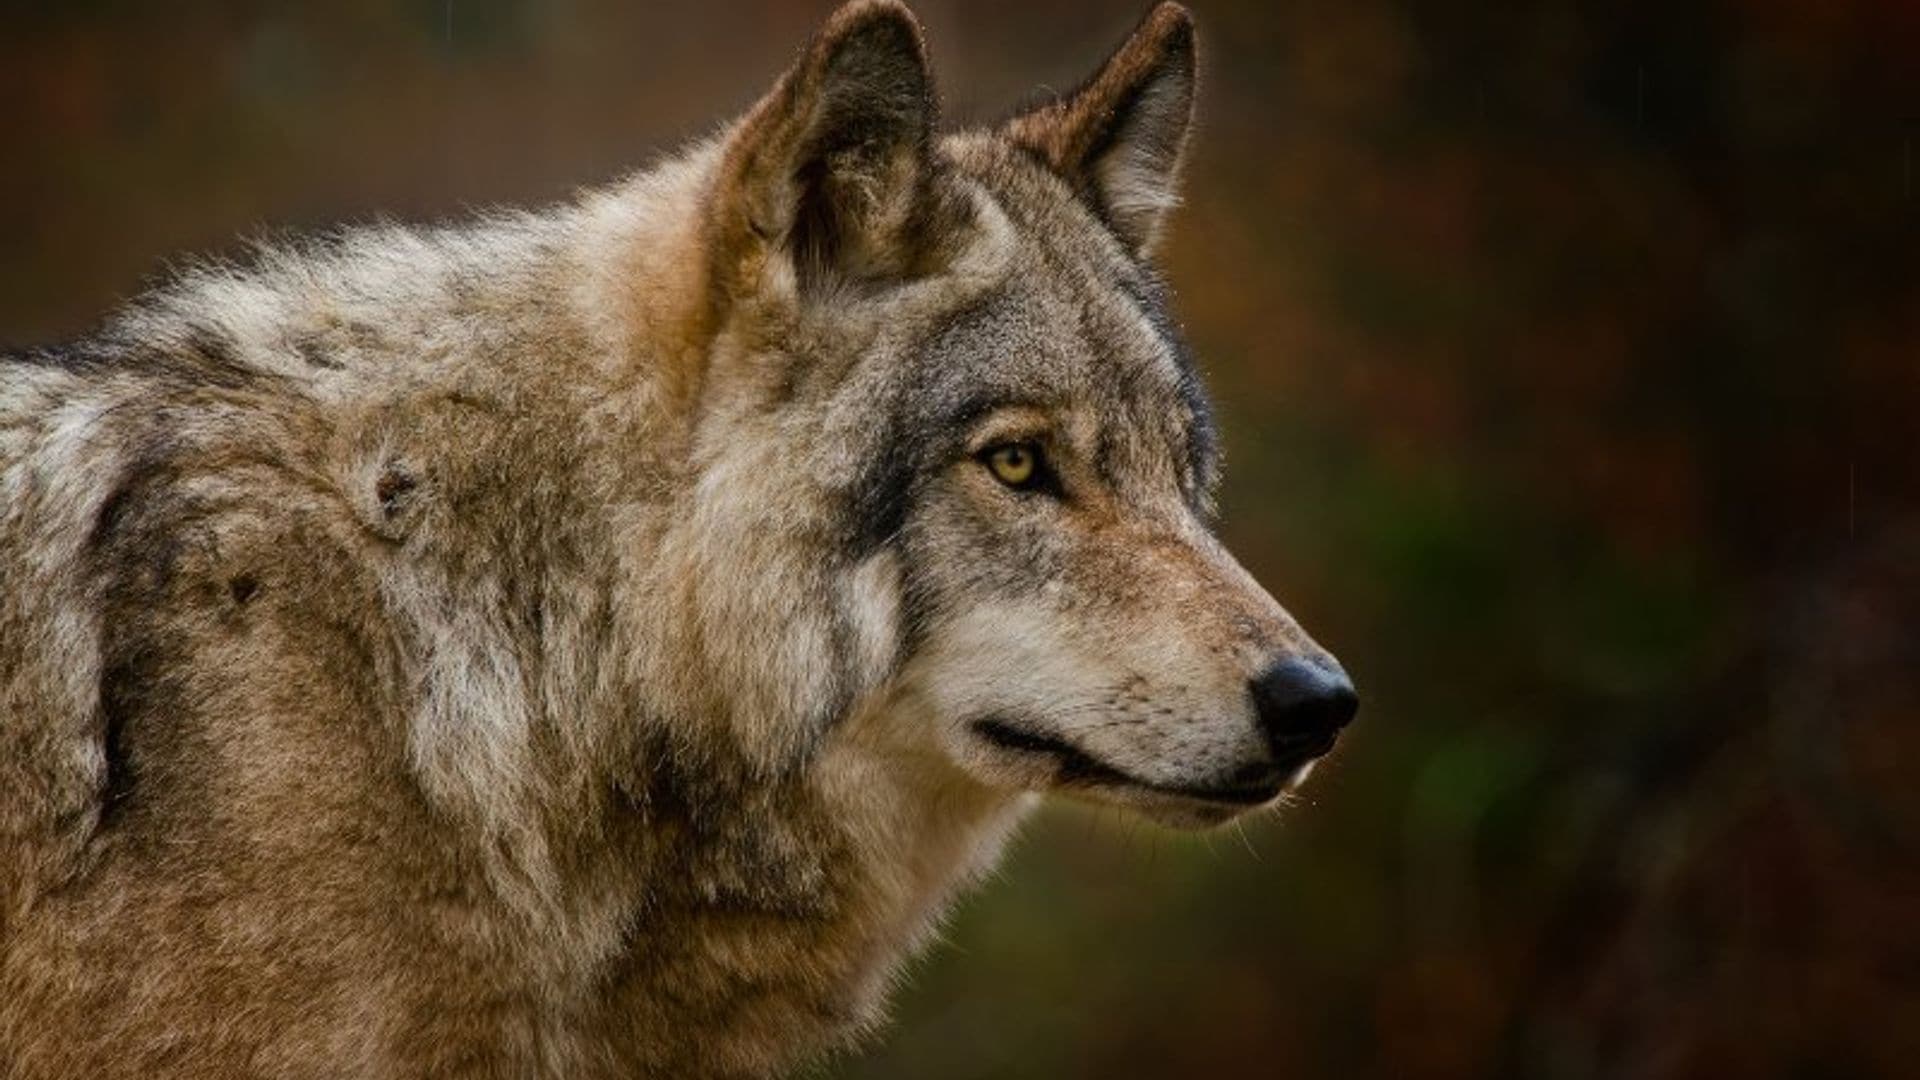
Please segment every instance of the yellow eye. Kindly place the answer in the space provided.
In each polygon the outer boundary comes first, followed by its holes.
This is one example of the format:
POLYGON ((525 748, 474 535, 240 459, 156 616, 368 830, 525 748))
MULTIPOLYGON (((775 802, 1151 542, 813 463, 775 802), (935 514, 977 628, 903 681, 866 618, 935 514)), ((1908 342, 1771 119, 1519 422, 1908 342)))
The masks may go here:
POLYGON ((1021 487, 1030 483, 1035 477, 1038 470, 1039 449, 1030 443, 1012 443, 995 448, 988 454, 987 463, 997 479, 1011 487, 1021 487))

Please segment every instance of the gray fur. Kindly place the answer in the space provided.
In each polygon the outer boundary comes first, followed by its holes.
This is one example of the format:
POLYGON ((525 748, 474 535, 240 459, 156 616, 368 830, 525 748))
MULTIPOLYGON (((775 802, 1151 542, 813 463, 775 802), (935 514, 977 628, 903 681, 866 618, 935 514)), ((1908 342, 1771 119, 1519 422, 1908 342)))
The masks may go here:
MULTIPOLYGON (((0 1051, 5 1076, 767 1075, 872 1025, 897 962, 925 939, 953 893, 983 871, 1040 790, 1133 806, 1171 824, 1212 824, 1244 808, 1180 794, 1229 783, 1265 758, 1244 685, 1273 656, 1318 651, 1207 531, 1216 453, 1203 393, 1143 251, 1160 209, 1129 202, 1123 218, 1030 140, 1089 109, 937 138, 919 28, 896 2, 856 0, 747 117, 665 166, 553 209, 440 229, 373 227, 195 270, 119 314, 85 343, 0 360, 0 1051), (978 458, 994 433, 1047 445, 1061 474, 1055 494, 1009 491, 978 458)), ((1106 68, 1159 85, 1168 62, 1193 70, 1185 13, 1165 4, 1106 68)), ((1152 130, 1128 183, 1171 184, 1186 124, 1157 93, 1132 95, 1158 111, 1106 140, 1152 130)))

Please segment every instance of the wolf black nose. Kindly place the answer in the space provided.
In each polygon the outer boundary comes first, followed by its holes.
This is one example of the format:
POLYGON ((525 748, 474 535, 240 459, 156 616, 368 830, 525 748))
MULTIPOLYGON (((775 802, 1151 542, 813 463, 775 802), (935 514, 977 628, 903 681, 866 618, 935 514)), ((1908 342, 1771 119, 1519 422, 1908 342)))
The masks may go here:
POLYGON ((1320 754, 1331 748, 1334 736, 1354 718, 1359 702, 1349 678, 1331 661, 1317 661, 1291 656, 1272 665, 1250 683, 1261 726, 1275 755, 1320 754))

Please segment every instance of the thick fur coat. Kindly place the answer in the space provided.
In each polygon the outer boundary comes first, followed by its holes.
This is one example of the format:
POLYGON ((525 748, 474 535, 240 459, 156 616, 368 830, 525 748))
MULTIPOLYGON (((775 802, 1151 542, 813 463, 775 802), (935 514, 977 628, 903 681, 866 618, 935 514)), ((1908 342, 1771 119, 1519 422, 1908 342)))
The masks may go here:
POLYGON ((1223 821, 1296 783, 1353 709, 1343 676, 1211 537, 1208 502, 1217 462, 1207 405, 1147 255, 1174 192, 1193 105, 1194 41, 1186 12, 1163 4, 1082 89, 989 130, 940 134, 918 25, 897 2, 860 0, 841 10, 751 113, 668 164, 553 209, 442 229, 367 228, 188 272, 75 345, 0 358, 0 1074, 9 1078, 199 1076, 747 1076, 774 1073, 872 1024, 892 973, 1043 790, 1066 790, 1186 825, 1223 821))

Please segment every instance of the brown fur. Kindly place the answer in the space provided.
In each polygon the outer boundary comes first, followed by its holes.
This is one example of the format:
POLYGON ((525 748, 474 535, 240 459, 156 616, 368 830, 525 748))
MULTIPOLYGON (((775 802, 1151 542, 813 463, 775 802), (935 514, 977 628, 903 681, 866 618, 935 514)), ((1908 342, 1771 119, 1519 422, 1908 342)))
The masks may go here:
POLYGON ((951 895, 986 868, 1038 791, 1065 790, 1184 824, 1216 823, 1245 808, 1208 792, 1286 779, 1250 719, 1246 680, 1277 656, 1321 654, 1207 531, 1214 453, 1203 399, 1144 253, 1170 194, 1191 111, 1192 37, 1185 12, 1162 4, 1082 94, 991 130, 940 137, 918 25, 892 0, 855 0, 743 120, 670 164, 551 210, 438 230, 370 229, 190 272, 74 345, 0 360, 0 1076, 765 1076, 872 1025, 897 962, 925 939, 951 895), (1010 492, 981 462, 1009 438, 1045 447, 1059 492, 1010 492))

